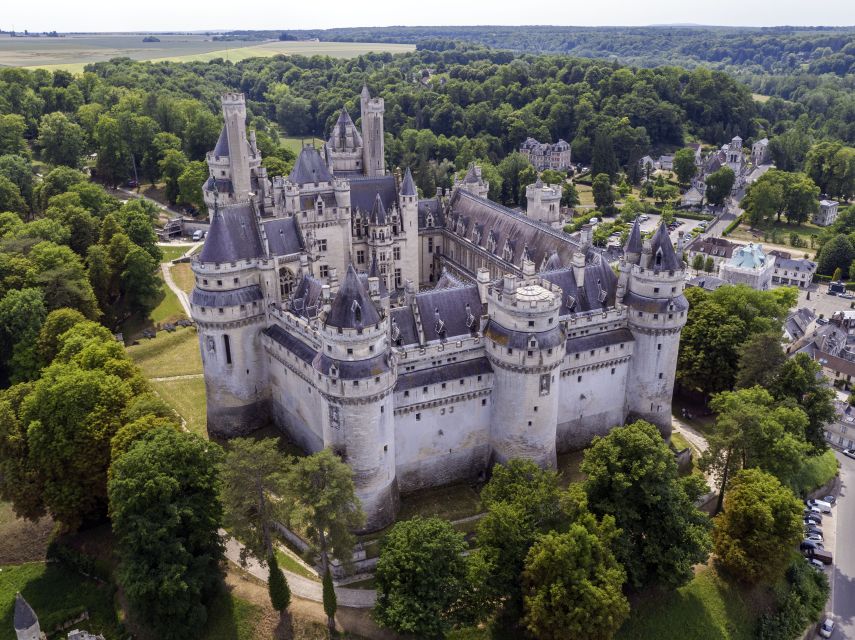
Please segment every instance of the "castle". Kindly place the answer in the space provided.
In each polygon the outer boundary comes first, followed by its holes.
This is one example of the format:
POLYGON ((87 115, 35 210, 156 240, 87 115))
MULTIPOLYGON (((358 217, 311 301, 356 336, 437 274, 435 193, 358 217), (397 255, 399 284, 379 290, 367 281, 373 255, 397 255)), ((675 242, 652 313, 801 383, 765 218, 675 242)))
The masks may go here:
POLYGON ((645 241, 637 224, 631 231, 617 273, 591 243, 590 225, 575 239, 553 228, 554 185, 527 216, 487 200, 488 185, 474 164, 448 193, 420 199, 409 169, 401 178, 385 170, 383 140, 383 99, 371 97, 366 87, 361 94, 361 132, 343 109, 323 149, 303 148, 289 176, 268 177, 251 131, 247 137, 243 95, 229 94, 222 99, 225 124, 214 151, 207 158, 211 174, 203 187, 211 221, 205 244, 191 265, 197 282, 190 299, 204 364, 209 433, 223 438, 245 434, 271 420, 308 452, 331 446, 350 466, 370 531, 394 520, 400 493, 485 476, 492 462, 521 457, 554 468, 557 453, 580 448, 630 417, 646 418, 670 436, 671 402, 680 332, 687 319, 683 266, 663 226, 645 241))

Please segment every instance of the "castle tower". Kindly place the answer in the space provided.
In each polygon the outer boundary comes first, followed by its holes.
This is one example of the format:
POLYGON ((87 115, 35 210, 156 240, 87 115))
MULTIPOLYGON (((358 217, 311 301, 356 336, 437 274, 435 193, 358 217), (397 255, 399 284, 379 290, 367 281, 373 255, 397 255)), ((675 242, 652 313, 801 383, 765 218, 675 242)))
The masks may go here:
POLYGON ((657 425, 665 438, 669 438, 671 431, 671 405, 681 329, 685 325, 688 303, 683 295, 685 266, 672 247, 667 227, 663 223, 649 241, 645 242, 638 263, 623 262, 622 271, 628 270, 626 289, 622 301, 627 307, 628 326, 635 340, 633 356, 626 387, 626 408, 630 416, 641 418, 657 425))
POLYGON ((33 609, 20 593, 16 593, 13 621, 17 640, 44 640, 45 636, 41 633, 38 619, 33 609))
POLYGON ((220 437, 231 437, 247 433, 263 424, 266 420, 269 392, 269 377, 260 335, 266 324, 266 302, 264 292, 259 282, 266 282, 269 291, 274 285, 273 261, 266 260, 267 250, 256 210, 252 202, 221 207, 213 212, 213 219, 202 250, 191 264, 196 284, 190 296, 191 317, 196 323, 205 376, 207 405, 207 427, 210 435, 220 437))
POLYGON ((388 347, 389 319, 381 315, 352 265, 348 268, 340 288, 324 318, 320 330, 322 348, 314 366, 322 376, 321 387, 326 405, 323 409, 324 421, 324 445, 339 453, 352 469, 356 492, 366 516, 366 530, 375 530, 385 527, 393 521, 398 507, 398 490, 395 472, 395 445, 393 391, 397 378, 397 372, 388 347))
POLYGON ((549 282, 533 279, 519 284, 515 275, 505 275, 501 284, 488 288, 489 323, 485 332, 487 356, 492 365, 495 378, 490 436, 494 459, 501 463, 513 458, 528 458, 544 467, 555 468, 557 461, 556 452, 559 370, 564 354, 564 332, 558 321, 561 298, 560 290, 549 282))
POLYGON ((366 85, 364 86, 361 95, 361 118, 363 149, 363 171, 365 176, 380 176, 385 175, 384 141, 384 100, 380 98, 372 98, 366 85))
POLYGON ((462 180, 455 179, 454 186, 455 189, 462 189, 482 198, 487 198, 489 190, 489 182, 482 180, 481 167, 472 163, 462 180))
POLYGON ((527 202, 526 215, 533 219, 546 223, 556 229, 560 228, 560 203, 562 195, 562 186, 556 185, 543 184, 539 176, 536 182, 526 187, 526 196, 527 202))
POLYGON ((325 151, 328 157, 330 166, 333 172, 363 172, 363 142, 361 134, 353 122, 346 108, 343 107, 338 119, 332 130, 329 138, 325 146, 325 151))
POLYGON ((401 268, 402 282, 410 281, 414 283, 419 283, 419 255, 420 257, 418 230, 418 194, 411 171, 408 167, 400 187, 399 196, 401 225, 405 241, 400 270, 401 268))
POLYGON ((240 200, 248 198, 248 194, 251 190, 249 166, 249 148, 246 133, 246 115, 245 100, 243 94, 227 94, 222 97, 222 105, 224 117, 224 128, 227 136, 231 171, 231 178, 236 199, 240 200))

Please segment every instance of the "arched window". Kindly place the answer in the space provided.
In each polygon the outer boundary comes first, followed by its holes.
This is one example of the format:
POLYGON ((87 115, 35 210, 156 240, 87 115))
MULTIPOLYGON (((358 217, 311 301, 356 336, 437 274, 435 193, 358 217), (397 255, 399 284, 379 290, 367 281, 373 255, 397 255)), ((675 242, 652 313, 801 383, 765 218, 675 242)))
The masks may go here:
POLYGON ((293 291, 296 284, 296 280, 292 272, 287 267, 281 267, 279 271, 280 298, 284 300, 290 296, 293 291))

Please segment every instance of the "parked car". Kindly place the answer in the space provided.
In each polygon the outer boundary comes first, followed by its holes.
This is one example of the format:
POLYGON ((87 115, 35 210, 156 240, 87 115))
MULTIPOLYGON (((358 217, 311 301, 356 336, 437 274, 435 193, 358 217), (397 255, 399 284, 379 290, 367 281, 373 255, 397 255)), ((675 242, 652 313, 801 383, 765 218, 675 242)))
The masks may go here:
POLYGON ((831 513, 832 505, 826 501, 814 499, 806 501, 806 504, 810 507, 819 509, 823 513, 831 513))
POLYGON ((818 549, 822 549, 824 548, 821 542, 808 540, 803 540, 800 544, 799 551, 811 553, 814 552, 818 549))
POLYGON ((836 504, 836 497, 832 495, 827 495, 822 497, 822 500, 829 503, 833 506, 836 504))
POLYGON ((638 220, 642 222, 649 220, 649 216, 646 214, 642 214, 638 216, 638 220))
POLYGON ((822 535, 817 533, 811 533, 805 535, 804 540, 807 541, 820 542, 820 543, 824 541, 822 535))
POLYGON ((806 514, 803 519, 803 523, 807 526, 821 526, 821 519, 814 516, 817 514, 806 514))
POLYGON ((833 557, 831 552, 820 547, 807 551, 810 558, 816 559, 820 561, 825 565, 831 565, 833 561, 833 557))
POLYGON ((805 536, 812 535, 818 535, 822 536, 823 532, 821 528, 814 526, 805 526, 804 529, 805 536))
MULTIPOLYGON (((825 318, 820 317, 816 319, 816 323, 819 325, 827 325, 829 321, 825 318)), ((829 295, 833 295, 835 294, 831 294, 829 295)))
POLYGON ((819 570, 824 570, 825 566, 821 561, 815 558, 806 558, 806 559, 810 566, 819 570))
POLYGON ((819 627, 818 631, 820 636, 824 638, 831 638, 834 630, 835 622, 830 618, 826 618, 823 622, 819 627))
POLYGON ((204 233, 202 230, 197 230, 193 233, 192 237, 193 241, 199 241, 203 239, 204 233))
POLYGON ((810 508, 805 510, 803 513, 805 518, 813 519, 819 524, 821 524, 823 519, 822 514, 818 508, 810 508))

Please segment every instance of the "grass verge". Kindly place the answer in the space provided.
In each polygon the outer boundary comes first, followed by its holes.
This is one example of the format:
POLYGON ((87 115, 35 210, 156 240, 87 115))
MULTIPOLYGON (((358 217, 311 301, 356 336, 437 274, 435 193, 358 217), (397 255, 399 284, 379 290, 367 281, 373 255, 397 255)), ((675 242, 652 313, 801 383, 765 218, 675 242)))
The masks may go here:
POLYGON ((170 267, 172 277, 175 283, 180 289, 189 294, 195 286, 195 277, 190 266, 190 263, 182 263, 176 264, 170 267))
POLYGON ((144 375, 149 378, 158 378, 185 375, 201 374, 203 370, 196 330, 192 327, 182 327, 173 332, 159 332, 155 338, 150 340, 144 339, 137 345, 127 347, 128 355, 142 370, 144 375))
POLYGON ((187 318, 177 297, 171 289, 164 283, 161 272, 157 275, 161 282, 161 290, 163 297, 158 305, 150 314, 150 320, 156 324, 170 323, 182 318, 187 318))
POLYGON ((819 456, 814 456, 807 459, 800 472, 794 480, 795 491, 801 495, 805 495, 829 482, 838 473, 838 463, 833 451, 829 449, 819 456))
POLYGON ((313 572, 309 570, 289 554, 279 549, 275 549, 276 557, 280 567, 283 569, 312 580, 319 581, 319 577, 313 572))
POLYGON ((202 377, 195 378, 166 381, 152 381, 151 383, 156 392, 184 419, 188 430, 207 439, 206 418, 206 406, 205 383, 202 377))
POLYGON ((183 256, 190 248, 189 246, 166 246, 160 245, 160 248, 163 255, 163 262, 170 262, 183 256))

